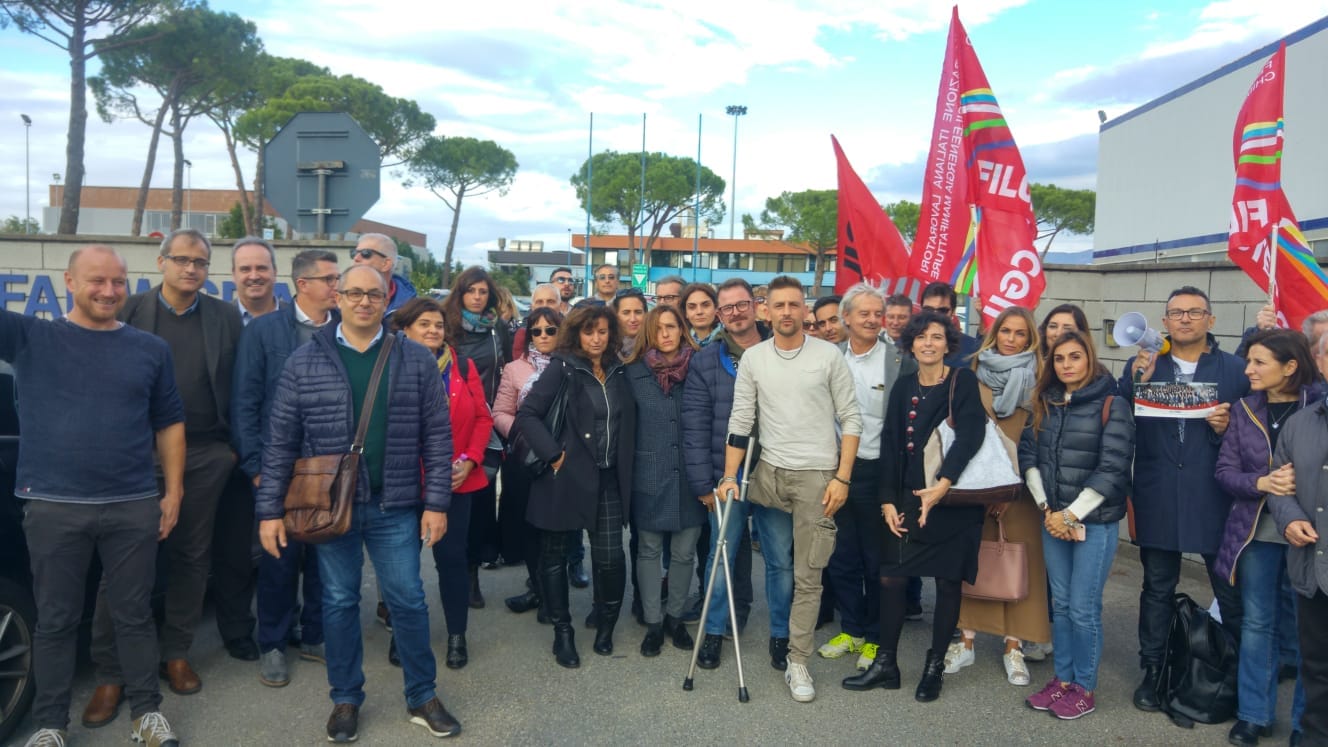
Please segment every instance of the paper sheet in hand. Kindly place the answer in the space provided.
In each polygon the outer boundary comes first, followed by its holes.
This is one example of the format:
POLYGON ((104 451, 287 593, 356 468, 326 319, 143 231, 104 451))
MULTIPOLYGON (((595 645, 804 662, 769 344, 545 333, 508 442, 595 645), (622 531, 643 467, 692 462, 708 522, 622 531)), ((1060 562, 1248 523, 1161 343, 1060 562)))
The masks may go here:
POLYGON ((1219 405, 1217 383, 1151 382, 1134 384, 1134 417, 1155 417, 1193 419, 1204 419, 1219 405))

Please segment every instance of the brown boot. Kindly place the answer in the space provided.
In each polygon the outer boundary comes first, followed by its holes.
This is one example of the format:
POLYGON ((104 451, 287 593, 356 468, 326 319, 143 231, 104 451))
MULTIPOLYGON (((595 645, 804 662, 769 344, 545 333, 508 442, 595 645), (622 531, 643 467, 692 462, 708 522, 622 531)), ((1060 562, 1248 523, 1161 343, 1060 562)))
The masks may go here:
POLYGON ((200 679, 185 659, 173 659, 162 663, 160 667, 160 676, 167 681, 171 690, 180 695, 187 695, 195 693, 201 690, 202 684, 200 679))
POLYGON ((123 700, 123 687, 118 685, 101 685, 96 688, 82 715, 82 725, 87 728, 97 728, 107 725, 116 719, 119 707, 123 700))

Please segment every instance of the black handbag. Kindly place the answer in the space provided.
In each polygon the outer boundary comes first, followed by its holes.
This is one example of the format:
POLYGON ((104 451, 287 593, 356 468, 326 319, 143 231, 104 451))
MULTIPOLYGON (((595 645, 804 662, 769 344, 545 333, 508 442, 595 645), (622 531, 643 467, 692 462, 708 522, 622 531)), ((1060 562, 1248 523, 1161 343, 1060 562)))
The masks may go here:
POLYGON ((1187 595, 1178 592, 1174 597, 1174 611, 1168 636, 1157 693, 1161 708, 1176 725, 1189 728, 1196 722, 1211 724, 1223 723, 1237 714, 1238 645, 1230 633, 1187 595))
MULTIPOLYGON (((556 442, 560 439, 565 425, 569 396, 568 382, 570 377, 565 370, 560 386, 543 419, 544 425, 556 442)), ((524 434, 518 428, 510 438, 508 452, 529 474, 532 478, 542 475, 549 467, 549 463, 539 458, 531 448, 524 434)))

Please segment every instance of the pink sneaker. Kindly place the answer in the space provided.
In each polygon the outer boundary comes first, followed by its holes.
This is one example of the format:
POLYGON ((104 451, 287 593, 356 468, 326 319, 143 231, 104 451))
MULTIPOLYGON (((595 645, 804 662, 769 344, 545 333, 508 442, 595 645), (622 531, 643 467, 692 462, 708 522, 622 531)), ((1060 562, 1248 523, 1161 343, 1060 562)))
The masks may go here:
POLYGON ((1065 696, 1068 692, 1058 678, 1053 677, 1041 690, 1027 697, 1025 701, 1027 706, 1038 711, 1049 711, 1053 703, 1065 696))
POLYGON ((1074 720, 1091 713, 1095 710, 1094 697, 1086 692, 1079 686, 1072 683, 1063 696, 1051 704, 1050 711, 1055 717, 1062 720, 1074 720))

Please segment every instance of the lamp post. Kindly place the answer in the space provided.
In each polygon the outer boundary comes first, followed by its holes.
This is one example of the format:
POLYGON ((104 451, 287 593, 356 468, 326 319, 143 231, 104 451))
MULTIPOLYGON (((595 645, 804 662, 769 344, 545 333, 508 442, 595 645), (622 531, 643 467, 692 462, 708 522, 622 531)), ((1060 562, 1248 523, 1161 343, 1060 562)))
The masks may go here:
POLYGON ((731 208, 730 240, 735 238, 736 204, 736 170, 737 146, 738 118, 747 114, 748 108, 744 105, 728 105, 726 109, 726 114, 734 117, 734 135, 732 169, 731 208))
POLYGON ((24 234, 30 233, 31 218, 30 205, 30 132, 32 121, 28 115, 24 114, 19 114, 25 126, 25 213, 24 234))
POLYGON ((192 223, 191 214, 192 168, 192 162, 188 159, 184 159, 183 162, 186 168, 186 199, 184 228, 190 228, 192 223))

